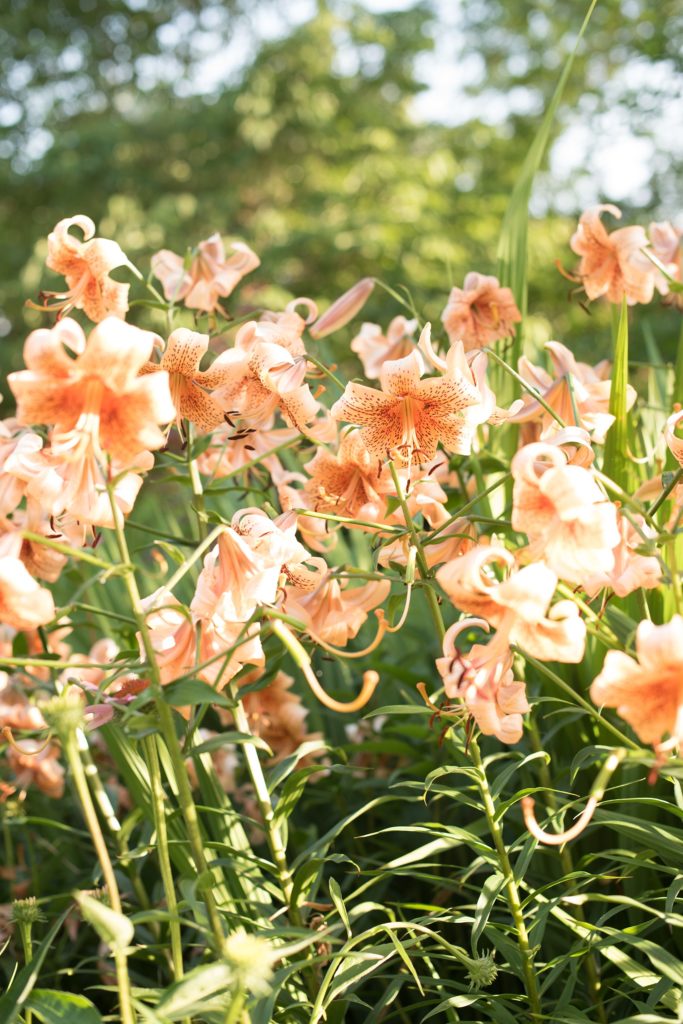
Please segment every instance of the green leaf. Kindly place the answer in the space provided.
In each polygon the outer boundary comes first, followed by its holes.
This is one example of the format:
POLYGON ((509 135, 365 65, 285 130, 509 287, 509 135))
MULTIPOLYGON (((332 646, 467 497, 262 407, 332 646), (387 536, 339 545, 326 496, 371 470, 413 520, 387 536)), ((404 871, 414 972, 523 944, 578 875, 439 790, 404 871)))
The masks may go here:
POLYGON ((212 1009, 225 1008, 225 994, 229 989, 233 980, 233 972, 226 963, 214 963, 201 966, 190 971, 179 981, 168 988, 156 1008, 157 1012, 170 1021, 174 1021, 197 1014, 204 1014, 212 1009), (212 1000, 219 992, 221 996, 220 1001, 212 1000))
POLYGON ((485 928, 496 900, 505 885, 505 878, 497 872, 488 877, 483 885, 482 890, 478 898, 475 912, 471 938, 473 954, 477 956, 477 947, 478 941, 485 928))
POLYGON ((275 809, 274 818, 276 822, 286 821, 290 818, 293 811, 304 791, 307 782, 311 776, 327 770, 327 766, 318 764, 305 766, 292 774, 287 780, 283 788, 275 809))
POLYGON ((14 1024, 27 1003, 45 959, 52 946, 56 936, 69 911, 68 908, 53 924, 29 963, 24 966, 19 972, 15 974, 7 990, 0 1000, 0 1021, 4 1024, 14 1024))
POLYGON ((134 926, 128 918, 96 899, 83 892, 76 892, 75 897, 84 919, 93 927, 101 939, 105 942, 112 952, 120 952, 126 950, 132 943, 134 936, 134 926))
POLYGON ((248 733, 244 733, 233 731, 229 731, 212 737, 191 749, 191 754, 196 755, 218 749, 223 746, 230 745, 237 745, 252 744, 258 749, 263 750, 267 756, 272 757, 273 753, 267 743, 260 737, 248 733))
POLYGON ((195 679, 178 681, 163 688, 163 696, 167 703, 175 707, 191 706, 205 704, 215 704, 227 707, 231 706, 230 701, 209 684, 201 680, 195 679))
POLYGON ((34 989, 27 1004, 27 1009, 32 1010, 35 1016, 45 1024, 101 1024, 102 1019, 100 1014, 93 1004, 84 996, 71 993, 45 989, 34 989))
POLYGON ((330 896, 339 915, 345 927, 348 938, 352 938, 352 932, 348 915, 343 899, 340 887, 336 880, 332 876, 329 880, 328 885, 330 896))
MULTIPOLYGON (((536 174, 540 168, 550 139, 552 126, 582 38, 586 30, 596 2, 593 0, 588 9, 574 46, 565 63, 553 95, 519 173, 505 214, 498 247, 498 275, 502 284, 511 286, 522 315, 526 315, 527 297, 527 256, 528 210, 532 187, 536 174)), ((515 368, 521 352, 521 331, 518 330, 510 362, 515 368)))
POLYGON ((628 309, 625 297, 622 302, 621 310, 615 336, 613 365, 609 407, 609 412, 616 418, 606 436, 603 465, 604 473, 621 487, 631 493, 631 462, 628 451, 628 412, 627 408, 629 340, 628 335, 628 309))

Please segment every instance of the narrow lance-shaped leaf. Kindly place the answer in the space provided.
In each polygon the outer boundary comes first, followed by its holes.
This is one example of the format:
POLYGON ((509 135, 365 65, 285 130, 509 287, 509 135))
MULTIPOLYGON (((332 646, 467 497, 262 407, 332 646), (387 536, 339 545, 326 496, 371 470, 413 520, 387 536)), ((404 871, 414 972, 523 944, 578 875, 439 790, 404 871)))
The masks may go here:
MULTIPOLYGON (((516 181, 505 215, 498 247, 498 275, 502 284, 511 287, 523 318, 527 309, 527 260, 528 208, 534 179, 540 167, 549 142, 552 126, 580 44, 592 15, 597 0, 592 0, 585 17, 573 48, 565 63, 554 93, 516 181)), ((521 354, 523 322, 517 330, 510 363, 515 367, 521 354)))
POLYGON ((613 367, 609 411, 616 419, 606 435, 603 469, 606 475, 625 490, 630 490, 631 474, 628 452, 628 428, 627 409, 629 340, 628 335, 628 312, 625 298, 622 305, 615 334, 613 367))

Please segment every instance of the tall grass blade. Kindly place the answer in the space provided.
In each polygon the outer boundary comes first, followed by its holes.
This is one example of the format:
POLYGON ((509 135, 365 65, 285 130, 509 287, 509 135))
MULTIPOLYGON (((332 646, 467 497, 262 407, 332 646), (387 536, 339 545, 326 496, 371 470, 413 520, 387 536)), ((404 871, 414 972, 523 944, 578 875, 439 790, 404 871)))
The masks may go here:
POLYGON ((615 419, 606 436, 603 470, 605 474, 630 493, 631 471, 628 448, 627 392, 628 388, 628 308, 624 298, 615 332, 614 359, 609 409, 615 419))
MULTIPOLYGON (((498 248, 498 275, 502 284, 511 287, 523 318, 527 310, 528 207, 534 180, 543 160, 549 141, 554 120, 580 44, 588 25, 597 1, 592 0, 584 19, 573 49, 566 60, 555 90, 536 135, 530 147, 511 196, 504 218, 498 248)), ((510 363, 515 367, 521 354, 523 320, 516 333, 510 363)))

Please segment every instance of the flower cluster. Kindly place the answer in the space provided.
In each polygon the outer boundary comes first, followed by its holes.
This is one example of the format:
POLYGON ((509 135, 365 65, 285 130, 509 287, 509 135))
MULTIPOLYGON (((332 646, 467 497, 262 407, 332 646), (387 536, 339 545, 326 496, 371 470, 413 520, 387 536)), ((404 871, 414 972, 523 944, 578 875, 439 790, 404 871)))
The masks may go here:
MULTIPOLYGON (((530 707, 525 678, 528 663, 579 664, 589 641, 610 647, 590 693, 597 706, 614 707, 642 741, 665 753, 683 741, 683 608, 675 552, 683 509, 680 472, 669 486, 661 473, 631 495, 611 478, 603 447, 617 416, 634 407, 636 392, 630 386, 616 404, 608 361, 588 366, 557 340, 547 342, 548 369, 524 356, 511 368, 494 347, 513 338, 522 318, 512 292, 494 277, 472 272, 452 290, 442 316, 445 338, 433 342, 430 324, 399 314, 387 326, 364 322, 341 361, 360 359, 367 381, 342 384, 327 364, 322 342, 352 321, 373 295, 374 279, 365 278, 320 315, 313 299, 295 298, 281 310, 248 310, 233 327, 224 303, 261 261, 246 244, 233 243, 229 255, 216 233, 184 257, 163 249, 150 264, 164 294, 166 321, 149 330, 127 321, 129 285, 111 279, 117 267, 143 279, 114 241, 97 237, 89 217, 63 219, 49 236, 47 267, 66 278, 66 291, 48 293, 32 308, 58 314, 55 324, 34 329, 24 343, 24 368, 8 376, 17 412, 0 423, 0 619, 6 656, 29 650, 0 690, 0 719, 8 737, 7 766, 11 787, 22 793, 31 781, 52 797, 64 789, 58 746, 41 715, 39 696, 51 686, 81 694, 89 728, 120 715, 131 702, 159 699, 164 687, 194 679, 230 696, 277 760, 322 737, 307 732, 305 707, 294 678, 270 665, 273 640, 279 640, 320 699, 331 708, 358 708, 376 688, 377 673, 366 670, 361 696, 346 703, 327 697, 310 660, 318 651, 340 662, 366 657, 406 623, 414 588, 429 602, 432 640, 443 645, 434 667, 447 702, 438 712, 466 718, 504 743, 519 742, 530 707), (101 635, 89 653, 75 654, 63 642, 78 594, 59 585, 65 566, 79 564, 128 579, 140 656, 121 659, 115 638, 101 635), (126 523, 145 480, 163 496, 150 531, 159 530, 154 556, 165 577, 140 596, 126 545, 126 523), (635 650, 623 645, 602 612, 638 591, 648 612, 647 592, 655 588, 674 597, 659 621, 633 622, 635 650), (168 481, 196 513, 197 537, 177 537, 162 524, 168 481), (39 664, 35 637, 49 648, 57 644, 62 667, 55 680, 39 664), (206 500, 229 491, 232 477, 250 497, 236 508, 206 500), (485 487, 480 463, 493 452, 508 452, 491 477, 485 487), (361 537, 365 555, 354 565, 346 554, 361 537), (647 487, 658 495, 656 516, 642 503, 647 487), (171 552, 180 566, 172 576, 164 557, 171 552), (93 551, 104 532, 106 559, 93 551), (93 323, 86 328, 70 315, 78 311, 93 323), (511 377, 524 391, 512 401, 511 377)), ((664 223, 606 231, 600 214, 620 212, 608 205, 584 213, 570 245, 581 260, 574 275, 589 298, 630 305, 651 301, 656 291, 674 304, 682 294, 680 232, 664 223)), ((683 464, 677 407, 660 423, 670 464, 683 464)), ((223 724, 240 718, 219 706, 223 724)))

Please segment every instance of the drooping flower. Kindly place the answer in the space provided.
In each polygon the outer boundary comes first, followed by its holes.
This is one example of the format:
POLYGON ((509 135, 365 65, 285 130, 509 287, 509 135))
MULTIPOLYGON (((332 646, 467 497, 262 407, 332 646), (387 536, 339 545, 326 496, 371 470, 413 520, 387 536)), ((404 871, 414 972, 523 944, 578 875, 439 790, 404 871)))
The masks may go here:
POLYGON ((317 307, 314 301, 306 297, 299 297, 287 304, 283 312, 265 311, 257 322, 256 333, 260 341, 271 342, 287 350, 294 359, 305 354, 306 350, 303 338, 303 333, 307 325, 310 325, 317 315, 317 307), (297 311, 301 305, 307 312, 307 317, 302 317, 297 311))
POLYGON ((55 617, 55 608, 52 594, 46 589, 40 586, 28 571, 20 557, 22 543, 20 534, 15 532, 0 535, 0 623, 18 630, 30 630, 49 622, 55 617))
POLYGON ((677 409, 667 419, 664 430, 664 436, 669 449, 678 463, 683 467, 683 439, 677 435, 676 430, 683 421, 683 409, 677 409))
POLYGON ((15 420, 0 421, 0 516, 7 516, 16 509, 24 496, 37 503, 48 512, 52 512, 58 501, 62 485, 61 478, 51 465, 43 446, 43 439, 36 433, 21 428, 15 420))
POLYGON ((497 630, 496 642, 501 645, 517 644, 526 652, 544 661, 579 662, 584 654, 586 629, 575 604, 569 600, 562 600, 550 606, 557 584, 557 575, 543 563, 535 563, 516 570, 514 556, 504 548, 480 545, 441 567, 436 574, 437 580, 455 606, 463 612, 483 618, 497 630), (495 565, 508 574, 501 582, 491 570, 495 565))
MULTIPOLYGON (((566 425, 573 425, 586 429, 595 443, 604 443, 606 432, 615 420, 609 409, 611 389, 610 364, 606 359, 593 367, 577 361, 569 349, 559 342, 551 341, 545 345, 553 365, 554 375, 533 364, 524 355, 519 362, 519 374, 532 385, 566 425)), ((513 422, 539 424, 537 432, 525 434, 525 440, 550 440, 553 434, 561 429, 557 422, 533 396, 525 393, 523 397, 523 407, 511 417, 513 422)), ((636 398, 635 388, 628 384, 626 395, 626 408, 630 410, 636 398)))
POLYGON ((222 382, 214 393, 214 398, 220 403, 229 422, 234 418, 243 421, 250 427, 261 427, 270 420, 276 410, 280 410, 286 420, 303 433, 314 420, 320 408, 304 381, 307 367, 305 355, 294 356, 283 346, 264 339, 272 325, 251 321, 241 327, 237 335, 234 347, 221 353, 214 362, 210 372, 224 374, 222 382))
POLYGON ((511 469, 514 479, 512 521, 513 529, 527 534, 530 542, 524 556, 530 560, 542 558, 559 577, 568 581, 581 584, 596 573, 610 573, 614 567, 614 550, 622 540, 617 525, 617 508, 607 498, 590 471, 579 466, 567 464, 566 456, 560 448, 540 442, 525 446, 512 458, 511 469))
MULTIPOLYGON (((325 746, 321 732, 309 733, 306 727, 308 710, 298 695, 292 691, 294 678, 279 670, 264 688, 244 693, 242 700, 253 734, 263 739, 273 751, 275 762, 292 755, 303 743, 320 740, 321 751, 325 746)), ((254 682, 261 673, 257 670, 240 679, 240 685, 254 682)))
POLYGON ((284 604, 287 614, 304 623, 310 636, 336 647, 343 647, 356 636, 371 610, 378 607, 388 596, 391 583, 387 580, 372 580, 358 587, 349 587, 329 570, 324 560, 320 558, 309 558, 308 563, 310 570, 298 565, 294 574, 290 571, 284 604))
POLYGON ((512 669, 512 653, 507 645, 500 646, 494 642, 486 645, 474 644, 466 654, 462 654, 456 646, 456 638, 467 628, 476 627, 488 630, 487 623, 479 619, 465 619, 455 624, 446 632, 443 642, 443 657, 436 660, 436 667, 444 682, 444 692, 449 699, 462 699, 483 735, 495 735, 502 743, 515 744, 521 739, 523 730, 522 715, 530 710, 524 682, 514 680, 512 669))
POLYGON ((522 318, 510 288, 501 286, 497 277, 471 272, 466 275, 463 288, 453 287, 441 318, 451 343, 461 341, 466 351, 487 346, 500 339, 514 336, 516 323, 520 322, 522 318))
POLYGON ((381 518, 385 510, 387 495, 394 493, 394 487, 388 468, 382 467, 378 473, 377 463, 365 446, 360 431, 347 428, 341 436, 337 453, 333 453, 325 448, 320 447, 311 461, 304 466, 311 478, 304 489, 311 497, 313 506, 316 510, 336 513, 347 517, 375 521, 381 518))
POLYGON ((636 646, 637 660, 621 651, 608 651, 601 672, 591 685, 590 696, 596 705, 616 708, 617 712, 632 728, 642 742, 668 749, 679 746, 683 741, 683 617, 675 614, 669 623, 658 626, 647 620, 640 623, 636 632, 636 646))
POLYGON ((128 298, 129 285, 115 281, 109 276, 112 270, 130 263, 118 244, 112 240, 95 237, 95 224, 88 216, 78 215, 60 221, 48 237, 47 267, 64 276, 69 289, 64 292, 43 292, 42 297, 56 301, 33 307, 57 312, 59 317, 67 315, 73 308, 83 310, 90 320, 98 323, 110 315, 123 319, 128 309, 128 298), (73 225, 83 231, 83 241, 78 239, 69 231, 73 225))
MULTIPOLYGON (((207 619, 195 614, 188 614, 176 599, 162 588, 143 601, 151 644, 155 651, 162 684, 166 685, 192 672, 221 690, 247 664, 264 665, 265 661, 257 623, 246 627, 243 623, 228 621, 222 617, 219 608, 207 619)), ((185 717, 189 717, 189 709, 180 708, 185 717)), ((143 650, 142 639, 138 637, 139 644, 143 650)))
POLYGON ((236 512, 232 519, 232 524, 220 534, 217 545, 206 556, 191 608, 193 613, 198 619, 209 620, 217 614, 224 622, 245 623, 258 606, 275 604, 280 575, 286 562, 298 563, 306 560, 307 552, 295 538, 296 517, 288 514, 278 520, 272 520, 261 510, 249 508, 236 512))
POLYGON ((231 294, 242 278, 260 265, 260 260, 247 245, 237 242, 231 244, 232 254, 226 258, 224 245, 219 233, 215 233, 199 244, 190 264, 186 269, 184 258, 169 250, 160 250, 151 259, 152 272, 162 284, 165 297, 172 302, 183 302, 187 308, 210 312, 217 310, 224 313, 219 301, 231 294))
MULTIPOLYGON (((59 577, 67 562, 67 556, 43 544, 38 540, 29 539, 21 534, 23 530, 55 540, 60 539, 64 542, 66 539, 59 534, 49 519, 35 501, 30 501, 26 508, 15 511, 12 520, 0 520, 0 533, 13 535, 18 556, 31 576, 54 583, 59 577)), ((5 540, 9 550, 10 540, 5 540)))
POLYGON ((29 702, 25 688, 19 684, 18 680, 10 678, 5 672, 0 672, 0 728, 8 727, 14 731, 38 731, 48 728, 41 712, 36 705, 29 702))
POLYGON ((8 763, 15 776, 15 782, 18 788, 23 791, 33 784, 51 799, 60 799, 64 792, 64 769, 59 760, 59 746, 54 743, 45 744, 43 739, 24 739, 9 746, 7 752, 8 763))
POLYGON ((383 365, 386 361, 401 359, 415 350, 414 334, 417 327, 417 320, 408 320, 402 316, 392 318, 385 336, 378 324, 366 322, 362 324, 360 331, 351 342, 351 348, 358 356, 363 365, 365 375, 367 379, 378 379, 383 365))
POLYGON ((230 379, 229 371, 211 367, 204 371, 199 371, 199 365, 208 348, 210 336, 184 328, 178 328, 171 333, 159 363, 148 362, 140 369, 141 375, 166 371, 168 375, 171 397, 176 410, 176 422, 180 431, 182 418, 190 420, 203 432, 211 432, 225 422, 223 407, 209 392, 221 387, 230 379))
POLYGON ((169 422, 175 415, 165 372, 138 378, 138 372, 149 358, 158 336, 109 316, 94 328, 87 340, 80 326, 70 318, 60 321, 50 330, 42 329, 32 332, 25 343, 24 356, 27 369, 10 374, 7 380, 17 400, 17 420, 23 425, 46 424, 52 426, 51 439, 53 453, 66 460, 77 460, 91 454, 104 461, 104 452, 121 465, 129 465, 141 451, 159 448, 165 443, 165 436, 157 424, 169 422), (72 359, 67 353, 67 347, 77 356, 72 359))
POLYGON ((652 300, 659 271, 641 250, 649 246, 647 236, 642 226, 630 226, 608 233, 601 221, 601 212, 608 212, 617 219, 621 219, 621 210, 612 204, 603 204, 592 208, 582 214, 579 225, 570 242, 571 249, 581 258, 577 273, 588 298, 593 300, 604 295, 611 303, 620 303, 625 296, 628 305, 648 303, 652 300))
POLYGON ((613 550, 614 566, 609 572, 596 572, 584 579, 583 585, 589 597, 594 597, 602 588, 611 588, 618 597, 624 597, 638 589, 651 589, 657 587, 663 578, 659 560, 655 556, 641 554, 636 549, 655 539, 655 532, 647 524, 642 516, 636 515, 630 519, 618 510, 617 515, 617 524, 620 540, 613 550))
POLYGON ((450 452, 469 454, 470 435, 463 413, 468 407, 476 404, 481 399, 474 387, 458 374, 447 374, 421 380, 420 356, 415 352, 405 358, 385 363, 380 372, 381 391, 353 382, 347 385, 344 394, 332 408, 332 414, 336 419, 359 425, 361 438, 371 455, 377 459, 393 458, 404 463, 427 462, 434 458, 439 442, 450 452))
MULTIPOLYGON (((670 278, 679 284, 683 284, 683 250, 682 246, 683 230, 677 228, 668 221, 662 222, 651 222, 648 229, 651 250, 653 254, 664 266, 670 278)), ((664 274, 659 274, 656 285, 660 293, 664 295, 664 303, 675 306, 679 309, 683 308, 683 296, 680 291, 673 290, 664 274)))

